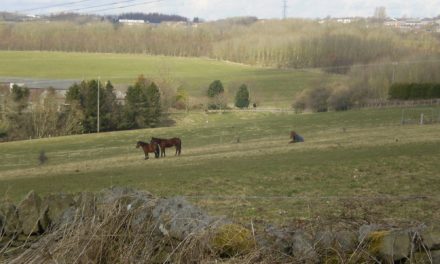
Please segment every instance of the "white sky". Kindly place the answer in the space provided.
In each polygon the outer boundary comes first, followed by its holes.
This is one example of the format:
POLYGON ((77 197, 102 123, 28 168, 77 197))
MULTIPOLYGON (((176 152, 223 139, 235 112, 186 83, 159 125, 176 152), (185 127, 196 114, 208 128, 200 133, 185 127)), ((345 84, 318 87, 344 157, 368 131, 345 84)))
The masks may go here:
MULTIPOLYGON (((288 13, 288 17, 296 17, 313 18, 330 16, 334 17, 357 16, 371 16, 374 12, 375 7, 380 6, 386 7, 388 15, 394 17, 408 16, 409 17, 431 17, 440 15, 440 0, 331 0, 327 1, 323 0, 287 0, 289 8, 288 13)), ((260 18, 280 18, 282 14, 282 0, 251 0, 245 1, 241 0, 162 0, 162 2, 158 2, 133 6, 127 8, 96 12, 97 13, 116 14, 126 12, 157 12, 169 14, 176 14, 191 18, 195 16, 210 20, 235 16, 256 16, 260 18)), ((49 13, 63 11, 72 11, 86 13, 95 13, 94 11, 108 8, 112 8, 139 3, 145 3, 149 0, 47 0, 1 0, 0 10, 7 11, 22 11, 34 8, 41 8, 43 9, 29 11, 25 13, 34 14, 49 13), (88 9, 74 10, 80 8, 113 3, 120 3, 118 4, 88 9), (42 8, 51 5, 66 4, 75 2, 76 4, 67 5, 60 7, 42 8)))

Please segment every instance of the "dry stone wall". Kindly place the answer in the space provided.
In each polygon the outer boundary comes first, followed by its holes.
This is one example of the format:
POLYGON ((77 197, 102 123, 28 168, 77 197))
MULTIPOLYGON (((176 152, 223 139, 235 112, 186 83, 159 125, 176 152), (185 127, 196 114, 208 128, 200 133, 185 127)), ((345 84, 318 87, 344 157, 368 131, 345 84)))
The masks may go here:
POLYGON ((202 210, 194 206, 181 197, 159 198, 147 192, 124 188, 111 188, 98 193, 54 194, 42 198, 34 192, 30 192, 21 202, 16 205, 9 201, 0 202, 0 261, 15 263, 26 261, 49 263, 45 255, 49 251, 54 262, 67 263, 78 256, 78 262, 147 263, 173 262, 190 263, 196 259, 237 258, 249 258, 254 262, 270 263, 274 261, 281 263, 294 261, 300 263, 341 263, 349 260, 355 263, 440 263, 440 230, 433 227, 419 227, 410 229, 388 228, 375 224, 361 226, 358 230, 319 230, 312 232, 293 228, 268 226, 257 231, 235 223, 224 218, 212 217, 202 210), (92 242, 77 245, 83 249, 62 248, 70 244, 68 238, 87 241, 92 236, 96 239, 106 236, 100 243, 112 243, 115 252, 94 249, 92 242), (137 247, 133 252, 124 251, 124 243, 130 243, 131 248, 137 247), (10 250, 19 247, 20 251, 10 250), (116 255, 117 248, 122 250, 116 255))

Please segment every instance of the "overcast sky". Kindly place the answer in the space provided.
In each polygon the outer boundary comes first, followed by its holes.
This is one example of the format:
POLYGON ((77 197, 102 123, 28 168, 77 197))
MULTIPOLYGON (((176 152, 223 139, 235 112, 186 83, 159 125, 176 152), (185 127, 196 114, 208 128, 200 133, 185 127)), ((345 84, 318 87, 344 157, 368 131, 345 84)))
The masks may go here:
MULTIPOLYGON (((200 17, 210 20, 235 16, 256 16, 260 18, 280 18, 282 14, 282 0, 168 0, 155 0, 160 2, 154 0, 56 0, 1 0, 0 10, 9 11, 27 11, 24 13, 33 14, 50 13, 62 11, 71 11, 84 13, 115 14, 126 12, 156 12, 181 15, 187 17, 200 17), (124 8, 116 8, 128 5, 150 2, 151 3, 124 8), (46 7, 60 4, 65 6, 51 7, 46 7), (86 9, 88 7, 101 5, 102 6, 86 9), (38 10, 28 10, 34 8, 42 8, 38 10), (109 8, 113 10, 102 10, 109 8), (110 5, 116 2, 120 3, 110 5)), ((440 15, 440 0, 322 0, 288 0, 288 17, 294 17, 313 18, 330 16, 334 17, 357 16, 372 16, 376 6, 385 6, 390 17, 431 17, 440 15)))

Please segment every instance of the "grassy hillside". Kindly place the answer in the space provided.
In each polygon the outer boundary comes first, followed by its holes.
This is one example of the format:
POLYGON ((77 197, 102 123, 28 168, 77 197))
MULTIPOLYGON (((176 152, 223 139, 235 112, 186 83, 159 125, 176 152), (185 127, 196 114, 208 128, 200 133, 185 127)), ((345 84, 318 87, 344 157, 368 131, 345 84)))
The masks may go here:
POLYGON ((307 71, 285 70, 262 68, 198 58, 184 58, 141 55, 85 53, 39 52, 18 52, 0 51, 0 76, 15 77, 27 77, 49 79, 91 79, 100 76, 102 80, 109 80, 118 84, 132 84, 138 75, 143 74, 148 78, 164 79, 183 86, 194 96, 205 96, 207 88, 213 80, 221 80, 225 86, 232 103, 236 92, 242 83, 247 83, 251 90, 251 96, 258 99, 263 105, 289 107, 295 94, 299 91, 325 81, 329 82, 344 79, 340 76, 327 74, 317 71, 307 71))
POLYGON ((439 193, 440 183, 439 173, 440 143, 439 125, 400 125, 400 109, 388 109, 300 115, 288 114, 246 113, 211 114, 197 113, 173 116, 177 123, 176 127, 66 137, 5 143, 0 146, 0 194, 17 200, 32 188, 41 193, 60 192, 93 191, 112 186, 130 186, 147 190, 160 195, 183 195, 216 214, 224 214, 243 220, 251 218, 284 221, 294 219, 330 219, 334 217, 367 221, 378 221, 386 219, 432 221, 440 219, 439 193), (143 160, 143 153, 134 147, 137 140, 148 140, 152 136, 168 137, 177 136, 182 137, 183 145, 182 157, 173 157, 174 150, 167 150, 168 158, 143 160), (302 144, 288 144, 288 134, 293 128, 307 140, 302 144), (41 150, 45 150, 50 161, 39 167, 37 158, 41 150))

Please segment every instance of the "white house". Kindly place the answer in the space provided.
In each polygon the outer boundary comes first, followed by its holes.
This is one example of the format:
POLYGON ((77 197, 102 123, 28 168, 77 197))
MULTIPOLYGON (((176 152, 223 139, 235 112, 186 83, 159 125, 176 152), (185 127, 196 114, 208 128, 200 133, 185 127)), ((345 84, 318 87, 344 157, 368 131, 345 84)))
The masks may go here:
POLYGON ((144 24, 147 23, 143 20, 139 20, 125 19, 119 19, 118 22, 121 23, 131 25, 135 25, 144 24))

